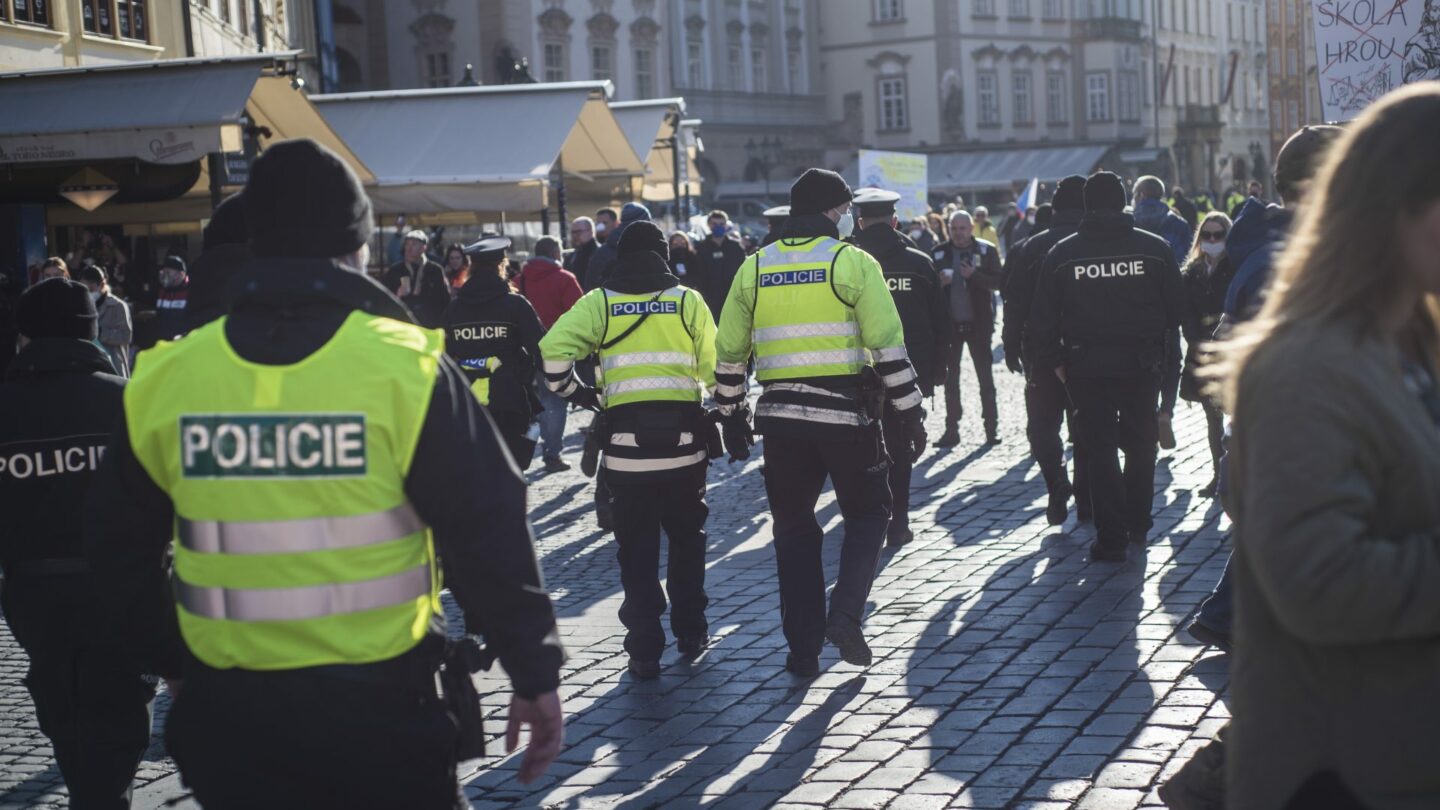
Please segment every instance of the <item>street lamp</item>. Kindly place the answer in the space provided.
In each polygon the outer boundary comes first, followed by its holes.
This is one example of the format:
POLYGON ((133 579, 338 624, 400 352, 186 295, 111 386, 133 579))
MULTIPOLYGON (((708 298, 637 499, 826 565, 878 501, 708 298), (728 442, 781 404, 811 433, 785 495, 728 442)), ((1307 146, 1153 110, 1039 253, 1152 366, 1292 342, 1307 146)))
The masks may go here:
POLYGON ((772 140, 769 136, 765 136, 757 145, 752 136, 745 145, 745 151, 751 162, 763 175, 765 180, 765 196, 768 204, 770 197, 770 173, 778 165, 782 150, 782 141, 777 137, 772 140))

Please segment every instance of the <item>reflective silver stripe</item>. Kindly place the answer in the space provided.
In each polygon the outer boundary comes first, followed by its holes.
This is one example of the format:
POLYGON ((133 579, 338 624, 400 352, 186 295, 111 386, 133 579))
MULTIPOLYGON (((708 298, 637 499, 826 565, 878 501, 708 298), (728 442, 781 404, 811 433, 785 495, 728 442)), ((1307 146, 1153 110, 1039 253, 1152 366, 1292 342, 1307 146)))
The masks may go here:
POLYGON ((745 393, 745 387, 743 384, 739 385, 727 385, 721 384, 716 386, 716 395, 722 397, 742 397, 745 393))
POLYGON ((898 386, 916 379, 916 375, 912 367, 906 367, 900 371, 887 375, 881 377, 882 382, 886 388, 892 388, 898 386))
POLYGON ((744 360, 740 362, 718 362, 715 370, 717 374, 735 374, 742 375, 746 374, 747 368, 747 364, 744 360))
POLYGON ((762 370, 833 364, 863 364, 864 360, 861 350, 849 349, 785 353, 757 358, 757 367, 762 370))
POLYGON ((771 341, 813 337, 853 336, 859 334, 858 324, 853 322, 819 322, 815 323, 795 324, 758 328, 754 332, 754 342, 758 344, 771 341))
POLYGON ((179 539, 184 547, 194 552, 247 555, 313 552, 370 545, 393 541, 424 530, 425 525, 408 502, 389 510, 361 515, 273 521, 233 522, 179 520, 179 539))
POLYGON ((641 459, 619 458, 609 454, 604 455, 603 467, 618 472, 649 472, 673 470, 703 462, 707 457, 707 452, 703 449, 694 453, 683 456, 653 459, 641 459))
POLYGON ((778 418, 837 425, 862 426, 861 415, 854 411, 848 411, 786 403, 775 403, 762 400, 757 406, 756 417, 778 418))
MULTIPOLYGON (((634 448, 638 448, 638 443, 635 432, 616 432, 610 434, 609 444, 615 446, 634 448)), ((677 446, 689 445, 693 443, 695 439, 694 434, 689 432, 680 432, 677 446)))
POLYGON ((696 368, 696 359, 694 355, 680 352, 633 352, 605 356, 602 360, 602 369, 607 371, 617 368, 640 365, 674 365, 692 369, 696 368))
POLYGON ((892 400, 894 407, 898 410, 906 410, 920 405, 923 400, 921 393, 917 390, 902 397, 892 400))
POLYGON ((908 359, 908 354, 904 346, 890 348, 872 349, 871 352, 876 363, 903 360, 908 359))
POLYGON ((778 248, 772 254, 765 257, 766 263, 761 266, 762 272, 780 272, 784 269, 790 269, 794 265, 802 265, 823 264, 828 266, 834 259, 841 243, 832 242, 817 249, 784 251, 778 248))
POLYGON ((543 369, 548 374, 556 375, 569 372, 574 366, 574 360, 555 360, 545 359, 543 362, 543 369))
POLYGON ((546 384, 551 391, 563 397, 568 396, 574 392, 578 386, 576 379, 573 375, 557 382, 547 379, 546 384))
POLYGON ((696 393, 699 389, 698 381, 692 377, 665 376, 663 377, 645 377, 605 383, 604 388, 607 397, 613 397, 633 392, 663 390, 677 390, 696 393))
POLYGON ((770 384, 766 388, 766 392, 790 392, 834 398, 850 404, 856 403, 856 399, 839 392, 803 383, 784 381, 778 381, 770 384))
POLYGON ((298 621, 359 612, 402 604, 429 595, 432 578, 429 563, 397 574, 369 580, 287 588, 232 589, 198 586, 175 579, 177 597, 182 607, 190 613, 206 618, 245 621, 298 621))

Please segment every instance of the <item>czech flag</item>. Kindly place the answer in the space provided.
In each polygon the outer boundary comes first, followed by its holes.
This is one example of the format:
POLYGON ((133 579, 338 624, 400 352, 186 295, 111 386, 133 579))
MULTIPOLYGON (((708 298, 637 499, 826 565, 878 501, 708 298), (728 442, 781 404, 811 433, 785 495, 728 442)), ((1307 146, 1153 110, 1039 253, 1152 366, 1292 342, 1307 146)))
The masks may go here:
POLYGON ((1038 205, 1038 177, 1031 180, 1022 193, 1016 203, 1017 211, 1022 215, 1029 207, 1038 205))

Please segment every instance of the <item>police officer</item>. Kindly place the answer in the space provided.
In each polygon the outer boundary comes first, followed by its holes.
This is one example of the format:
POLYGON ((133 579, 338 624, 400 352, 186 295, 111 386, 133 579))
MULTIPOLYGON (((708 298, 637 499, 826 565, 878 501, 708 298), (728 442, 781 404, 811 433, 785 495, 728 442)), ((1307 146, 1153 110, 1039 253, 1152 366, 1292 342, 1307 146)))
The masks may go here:
POLYGON ((550 602, 541 582, 525 512, 525 487, 462 372, 443 352, 443 334, 413 325, 398 299, 364 275, 374 215, 356 176, 334 153, 307 139, 272 144, 255 162, 243 198, 255 258, 242 275, 230 315, 141 355, 126 393, 124 412, 88 506, 87 550, 120 637, 155 656, 161 675, 184 678, 167 725, 167 744, 188 786, 205 808, 304 807, 457 807, 457 733, 475 732, 453 719, 476 708, 460 694, 437 698, 434 673, 443 646, 439 563, 470 632, 481 632, 511 678, 510 741, 523 723, 531 726, 530 748, 518 775, 523 782, 538 778, 558 751, 564 731, 556 689, 562 657, 550 602), (136 583, 136 573, 158 571, 174 538, 173 593, 168 623, 146 607, 170 591, 153 576, 136 583))
POLYGON ((782 205, 767 209, 761 214, 767 219, 767 233, 762 239, 760 245, 762 249, 780 238, 790 214, 790 205, 782 205))
POLYGON ((463 249, 473 265, 470 278, 443 314, 447 353, 456 360, 480 402, 487 406, 503 440, 521 471, 530 467, 536 442, 529 429, 541 407, 533 388, 534 373, 539 355, 538 345, 544 330, 530 302, 513 290, 505 279, 506 253, 511 244, 508 238, 496 237, 481 239, 463 249))
POLYGON ((1057 243, 1044 260, 1028 327, 1034 350, 1036 372, 1053 371, 1066 386, 1077 413, 1079 444, 1085 447, 1097 535, 1090 552, 1093 560, 1124 562, 1128 541, 1143 546, 1151 524, 1157 431, 1155 415, 1166 343, 1179 328, 1184 304, 1181 281, 1171 248, 1162 238, 1135 228, 1132 216, 1123 212, 1127 194, 1119 176, 1103 171, 1090 176, 1083 189, 1085 212, 1077 233, 1057 243), (1118 453, 1122 449, 1126 455, 1123 478, 1118 453))
POLYGON ((19 297, 16 314, 21 346, 0 386, 0 514, 4 514, 5 530, 0 533, 0 567, 4 576, 0 605, 11 631, 30 659, 24 682, 32 697, 40 729, 49 738, 73 808, 128 808, 132 779, 150 740, 149 704, 155 690, 128 661, 121 648, 95 629, 93 591, 83 553, 80 509, 120 408, 125 383, 97 341, 97 315, 88 290, 80 283, 58 277, 38 283, 19 297))
POLYGON ((707 508, 704 497, 710 423, 700 403, 706 389, 713 388, 715 324, 701 294, 681 285, 668 268, 668 244, 662 231, 650 221, 638 221, 627 226, 618 238, 617 261, 605 287, 589 292, 556 321, 541 343, 547 385, 566 400, 592 408, 603 403, 603 418, 598 418, 606 482, 613 496, 613 517, 625 599, 619 615, 627 630, 625 643, 631 675, 639 679, 658 678, 666 638, 660 622, 667 600, 657 578, 661 528, 669 539, 668 593, 671 604, 671 626, 681 655, 696 656, 709 642, 704 588, 707 508), (599 357, 598 389, 583 385, 573 371, 577 361, 594 353, 599 357))
POLYGON ((765 389, 755 411, 754 431, 765 436, 764 477, 772 514, 783 627, 790 651, 785 668, 801 678, 818 675, 818 656, 827 637, 848 663, 868 666, 872 656, 860 627, 889 519, 888 461, 878 425, 886 396, 904 424, 904 444, 894 449, 916 460, 926 444, 920 393, 905 347, 901 321, 879 265, 867 252, 841 242, 839 222, 849 226, 852 192, 837 173, 811 168, 795 181, 790 191, 791 215, 782 237, 747 260, 732 285, 717 337, 716 402, 726 419, 726 446, 735 457, 748 457, 748 410, 745 406, 746 361, 754 352, 758 379, 765 389), (823 533, 814 513, 826 477, 832 480, 846 528, 839 572, 827 619, 822 554, 823 533))
MULTIPOLYGON (((857 210, 857 245, 879 262, 903 326, 906 349, 916 376, 916 383, 924 397, 932 396, 936 384, 943 385, 945 370, 944 358, 949 349, 950 321, 939 278, 928 255, 914 247, 912 241, 898 230, 899 222, 895 209, 900 194, 876 188, 858 189, 853 201, 857 210)), ((899 548, 914 538, 908 526, 910 482, 912 468, 904 434, 905 422, 894 408, 887 406, 881 422, 891 462, 889 482, 892 501, 890 526, 887 531, 887 546, 899 548)))
POLYGON ((1045 257, 1054 246, 1077 231, 1084 213, 1084 176, 1073 175, 1060 180, 1052 200, 1052 218, 1048 228, 1031 236, 1011 254, 1012 268, 1006 279, 1004 317, 1002 336, 1007 367, 1026 376, 1025 400, 1027 415, 1026 431, 1032 455, 1040 468, 1048 492, 1047 519, 1052 526, 1065 522, 1070 496, 1075 495, 1078 517, 1082 522, 1090 519, 1090 502, 1083 447, 1076 443, 1074 450, 1075 473, 1073 483, 1067 473, 1060 430, 1063 420, 1069 420, 1074 434, 1074 417, 1064 386, 1050 369, 1040 368, 1035 357, 1036 347, 1027 325, 1032 309, 1038 276, 1045 257))

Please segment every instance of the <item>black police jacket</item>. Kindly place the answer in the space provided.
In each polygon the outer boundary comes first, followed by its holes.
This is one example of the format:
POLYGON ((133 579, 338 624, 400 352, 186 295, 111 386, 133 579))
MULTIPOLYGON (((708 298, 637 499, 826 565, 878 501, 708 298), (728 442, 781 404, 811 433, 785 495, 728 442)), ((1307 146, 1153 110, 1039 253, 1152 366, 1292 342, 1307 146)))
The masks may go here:
POLYGON ((471 277, 444 312, 445 350, 458 364, 471 382, 479 378, 488 358, 497 357, 501 366, 491 375, 489 407, 492 411, 519 415, 527 423, 540 408, 534 389, 536 362, 540 356, 538 345, 544 330, 530 302, 514 291, 497 274, 483 273, 471 277))
MULTIPOLYGON (((555 689, 564 655, 557 638, 552 605, 542 585, 526 514, 525 483, 503 452, 492 421, 469 390, 469 383, 453 361, 443 358, 404 486, 407 498, 431 530, 447 584, 463 611, 467 630, 480 633, 505 667, 517 694, 530 697, 555 689)), ((150 672, 176 678, 185 657, 167 584, 148 575, 161 570, 173 530, 173 504, 137 460, 123 421, 116 429, 85 510, 85 550, 108 610, 96 632, 115 632, 150 672)), ((226 338, 239 355, 252 363, 279 365, 296 363, 323 346, 354 309, 408 321, 407 309, 377 282, 325 260, 257 259, 237 279, 238 291, 226 323, 226 338)))
POLYGON ((917 376, 917 384, 925 396, 930 396, 934 389, 934 374, 937 362, 944 358, 950 343, 951 330, 945 290, 929 257, 913 246, 913 242, 890 226, 887 221, 865 227, 857 236, 857 245, 875 258, 880 264, 903 325, 907 353, 917 376))
POLYGON ((1164 239, 1134 227, 1131 215, 1110 211, 1086 213, 1077 233, 1055 244, 1042 264, 1028 329, 1039 369, 1065 368, 1070 376, 1124 377, 1160 371, 1167 339, 1177 338, 1185 307, 1182 281, 1169 245, 1164 239))
POLYGON ((78 339, 46 338, 29 342, 14 358, 0 387, 0 512, 6 525, 0 533, 0 566, 8 576, 17 573, 17 564, 39 560, 83 559, 81 508, 121 410, 125 380, 116 375, 107 354, 95 343, 78 339))
POLYGON ((1054 212, 1049 229, 1033 234, 1011 251, 1007 261, 1010 266, 1002 296, 1005 304, 1002 337, 1006 357, 1024 357, 1028 363, 1032 358, 1026 337, 1026 324, 1031 312, 1041 265, 1051 249, 1059 242, 1075 233, 1083 216, 1083 211, 1062 209, 1054 212))

